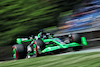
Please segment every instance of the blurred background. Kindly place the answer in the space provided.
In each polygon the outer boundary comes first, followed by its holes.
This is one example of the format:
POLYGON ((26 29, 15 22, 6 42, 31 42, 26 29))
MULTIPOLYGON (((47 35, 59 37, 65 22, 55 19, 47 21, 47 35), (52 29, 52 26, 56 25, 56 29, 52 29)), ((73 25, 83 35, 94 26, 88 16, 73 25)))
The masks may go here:
POLYGON ((63 13, 66 13, 67 15, 67 10, 68 12, 69 10, 68 14, 72 13, 73 6, 81 2, 80 0, 57 0, 53 1, 49 0, 15 0, 17 1, 13 0, 0 0, 0 46, 4 46, 11 45, 15 44, 15 39, 20 36, 25 36, 36 35, 40 29, 41 29, 53 26, 56 27, 57 27, 58 22, 59 20, 58 21, 59 16, 63 15, 63 13), (72 11, 69 11, 70 9, 72 11))
MULTIPOLYGON (((4 48, 9 50, 10 52, 11 50, 12 49, 8 47, 10 46, 10 47, 16 43, 16 38, 22 36, 38 35, 36 34, 39 33, 40 28, 41 29, 45 29, 46 32, 51 32, 55 34, 57 36, 65 34, 63 33, 75 32, 79 33, 83 36, 87 36, 86 37, 91 39, 94 38, 99 38, 100 30, 100 0, 15 0, 0 0, 0 48, 2 55, 5 50, 3 50, 4 48), (6 47, 8 48, 5 48, 6 47)), ((4 53, 4 55, 0 56, 1 57, 5 55, 4 53)))
POLYGON ((84 30, 85 33, 86 29, 91 29, 92 32, 92 28, 96 28, 99 29, 100 27, 100 0, 86 0, 84 1, 83 2, 78 4, 74 6, 73 11, 73 13, 72 14, 67 16, 61 17, 60 22, 58 25, 59 30, 62 30, 59 32, 63 32, 76 31, 84 30))

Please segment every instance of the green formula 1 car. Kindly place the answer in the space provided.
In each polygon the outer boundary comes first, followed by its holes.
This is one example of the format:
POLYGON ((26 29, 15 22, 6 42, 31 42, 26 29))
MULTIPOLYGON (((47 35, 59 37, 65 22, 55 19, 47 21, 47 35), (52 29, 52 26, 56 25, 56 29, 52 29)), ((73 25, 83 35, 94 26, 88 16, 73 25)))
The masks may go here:
POLYGON ((76 47, 81 47, 87 45, 86 38, 85 37, 81 37, 77 34, 70 34, 66 36, 62 37, 64 38, 60 37, 53 37, 53 34, 49 33, 40 32, 38 35, 33 38, 34 37, 26 38, 17 38, 16 42, 18 43, 12 46, 13 50, 13 58, 16 59, 21 59, 25 58, 36 57, 42 54, 55 51, 55 50, 66 49, 70 48, 70 47, 74 49, 75 50, 76 50, 80 49, 76 47), (25 45, 22 44, 25 43, 26 43, 29 42, 29 44, 25 45))

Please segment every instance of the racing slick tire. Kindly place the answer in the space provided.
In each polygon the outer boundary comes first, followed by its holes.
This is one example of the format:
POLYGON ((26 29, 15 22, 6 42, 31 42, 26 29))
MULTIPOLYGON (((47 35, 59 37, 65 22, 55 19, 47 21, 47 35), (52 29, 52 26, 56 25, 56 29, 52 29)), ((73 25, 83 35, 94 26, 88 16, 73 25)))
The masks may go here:
POLYGON ((35 40, 34 42, 37 46, 37 49, 42 50, 45 48, 45 44, 40 38, 39 40, 35 40))
POLYGON ((36 48, 32 48, 36 51, 35 56, 36 57, 37 57, 42 53, 38 52, 42 50, 45 48, 45 43, 40 39, 38 40, 36 40, 33 42, 35 47, 36 48))
POLYGON ((75 33, 70 35, 72 36, 68 38, 70 38, 70 42, 75 42, 81 44, 81 36, 78 34, 75 33))
POLYGON ((15 60, 20 59, 22 59, 26 57, 27 52, 24 46, 21 44, 19 45, 17 44, 12 46, 13 50, 13 57, 15 60))

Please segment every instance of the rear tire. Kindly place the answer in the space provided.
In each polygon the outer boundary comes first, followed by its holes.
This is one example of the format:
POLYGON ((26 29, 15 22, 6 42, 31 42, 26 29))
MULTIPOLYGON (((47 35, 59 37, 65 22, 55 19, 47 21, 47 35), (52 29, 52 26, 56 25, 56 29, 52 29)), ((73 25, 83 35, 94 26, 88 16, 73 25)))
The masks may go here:
POLYGON ((13 57, 15 60, 20 59, 21 59, 25 58, 27 53, 25 48, 22 44, 20 45, 14 45, 12 46, 13 50, 13 57))
MULTIPOLYGON (((81 36, 79 34, 73 33, 75 34, 71 34, 70 41, 71 42, 75 42, 79 44, 82 44, 81 40, 81 36)), ((77 47, 73 47, 73 49, 74 51, 78 51, 82 49, 84 47, 82 46, 75 46, 77 47)))
POLYGON ((71 37, 68 38, 70 38, 70 42, 75 42, 81 44, 81 36, 78 34, 71 34, 71 37))

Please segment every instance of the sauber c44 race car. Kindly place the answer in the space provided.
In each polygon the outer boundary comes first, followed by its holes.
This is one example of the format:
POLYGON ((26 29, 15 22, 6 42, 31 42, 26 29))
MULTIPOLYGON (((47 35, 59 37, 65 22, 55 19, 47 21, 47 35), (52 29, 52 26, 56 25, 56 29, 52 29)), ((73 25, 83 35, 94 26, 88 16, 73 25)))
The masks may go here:
POLYGON ((40 32, 38 35, 33 38, 33 37, 28 38, 30 39, 26 38, 17 38, 16 41, 18 43, 12 46, 13 52, 13 57, 15 60, 20 59, 34 57, 36 57, 42 54, 49 53, 47 52, 52 52, 56 50, 65 49, 67 49, 71 47, 72 48, 75 50, 79 50, 79 46, 80 47, 87 45, 87 42, 85 37, 82 37, 78 34, 70 34, 67 36, 63 38, 58 37, 54 37, 53 34, 49 33, 40 32), (25 43, 26 43, 29 42, 29 44, 25 45, 22 44, 25 43))

